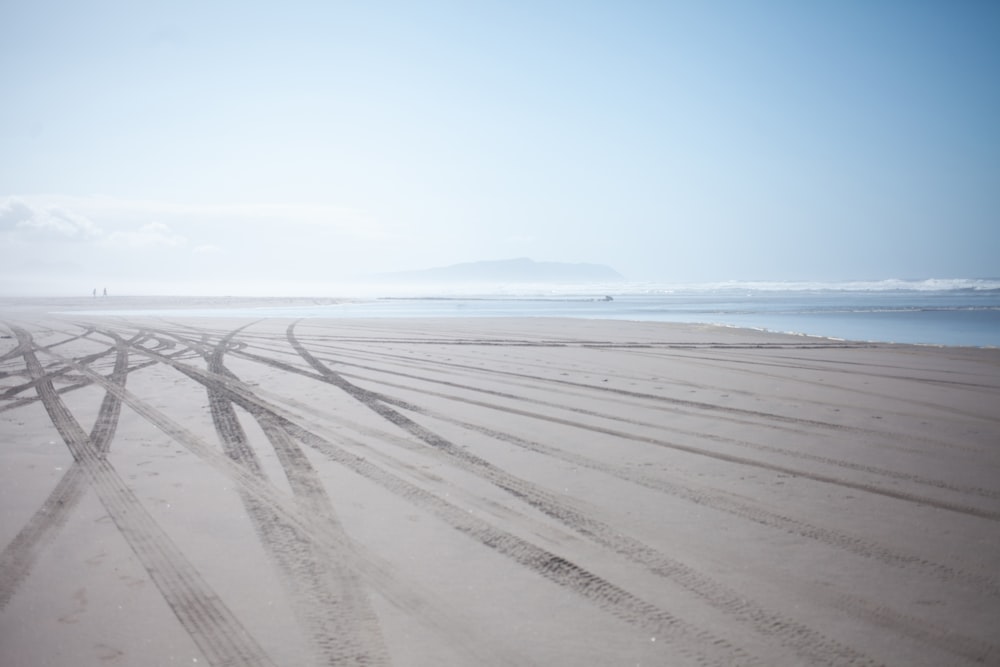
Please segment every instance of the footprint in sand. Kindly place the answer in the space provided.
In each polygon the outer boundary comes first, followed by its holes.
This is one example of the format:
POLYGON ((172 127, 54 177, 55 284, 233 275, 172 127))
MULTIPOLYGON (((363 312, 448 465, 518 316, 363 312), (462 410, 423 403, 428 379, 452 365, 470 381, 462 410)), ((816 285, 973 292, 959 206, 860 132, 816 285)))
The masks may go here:
POLYGON ((86 563, 93 566, 100 565, 104 560, 107 556, 107 552, 103 551, 98 554, 84 560, 86 563))
POLYGON ((85 612, 88 604, 86 588, 79 588, 73 595, 73 599, 76 603, 77 608, 70 612, 58 618, 59 623, 72 624, 79 622, 79 615, 85 612))
POLYGON ((95 644, 97 651, 97 657, 104 662, 113 662, 118 660, 125 655, 121 650, 103 643, 95 644))

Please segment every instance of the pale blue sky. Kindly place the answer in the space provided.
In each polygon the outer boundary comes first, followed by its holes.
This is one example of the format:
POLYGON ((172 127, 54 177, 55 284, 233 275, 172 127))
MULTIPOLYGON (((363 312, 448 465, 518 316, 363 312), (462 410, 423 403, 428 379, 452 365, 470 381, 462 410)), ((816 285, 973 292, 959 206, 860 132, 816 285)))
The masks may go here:
POLYGON ((607 263, 635 281, 810 280, 999 276, 1000 233, 1000 2, 749 2, 15 2, 0 0, 0 277, 8 294, 14 285, 64 291, 92 283, 140 292, 144 283, 231 284, 247 281, 333 281, 352 275, 512 257, 607 263))

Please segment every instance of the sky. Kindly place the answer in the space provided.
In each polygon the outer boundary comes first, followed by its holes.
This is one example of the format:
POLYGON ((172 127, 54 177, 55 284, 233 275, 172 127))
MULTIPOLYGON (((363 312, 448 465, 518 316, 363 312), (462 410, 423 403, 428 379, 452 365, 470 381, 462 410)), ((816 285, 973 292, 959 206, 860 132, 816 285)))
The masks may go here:
POLYGON ((649 2, 628 1, 212 2, 0 0, 0 293, 64 295, 106 288, 113 293, 294 293, 381 273, 508 258, 608 264, 633 281, 854 280, 1000 276, 1000 3, 869 0, 649 2))

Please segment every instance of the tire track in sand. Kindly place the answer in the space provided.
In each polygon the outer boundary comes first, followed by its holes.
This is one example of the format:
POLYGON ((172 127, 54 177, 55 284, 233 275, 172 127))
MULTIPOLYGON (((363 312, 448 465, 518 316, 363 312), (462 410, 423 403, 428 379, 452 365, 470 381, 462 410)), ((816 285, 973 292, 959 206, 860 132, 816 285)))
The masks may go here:
MULTIPOLYGON (((994 521, 1000 521, 1000 511, 959 502, 954 502, 924 495, 811 471, 729 453, 716 451, 594 424, 582 425, 577 421, 510 407, 492 406, 497 410, 577 428, 585 428, 591 431, 699 456, 794 476, 905 501, 925 505, 994 521)), ((889 475, 908 481, 950 491, 996 499, 997 492, 973 487, 962 487, 948 484, 939 480, 930 480, 913 475, 889 475)), ((658 398, 649 394, 553 379, 553 383, 641 398, 658 398)), ((417 379, 517 400, 524 400, 514 395, 492 390, 486 390, 441 380, 430 380, 413 375, 401 374, 417 379)), ((815 457, 824 463, 850 469, 849 463, 826 457, 815 457)), ((574 408, 549 404, 562 409, 620 421, 617 417, 609 417, 574 408)), ((879 475, 884 469, 867 466, 857 466, 867 472, 879 475)), ((780 449, 758 444, 754 448, 766 451, 780 449)), ((382 395, 362 389, 377 400, 382 395)), ((805 460, 813 457, 802 455, 797 457, 805 460)), ((371 367, 361 366, 366 369, 384 372, 371 367)), ((522 374, 512 374, 523 377, 532 377, 522 374)), ((812 422, 817 426, 826 422, 812 422)), ((797 420, 803 423, 812 423, 805 420, 797 420)))
MULTIPOLYGON (((27 396, 14 400, 10 403, 0 407, 0 413, 16 409, 39 401, 40 399, 37 393, 33 396, 27 396)), ((59 396, 67 393, 90 386, 93 382, 85 378, 55 390, 59 396)), ((157 361, 151 360, 130 365, 128 372, 131 373, 156 365, 157 361)), ((168 355, 172 358, 182 357, 189 351, 183 350, 168 355)), ((87 358, 86 357, 75 360, 79 363, 84 363, 87 358)), ((33 382, 27 384, 24 388, 33 387, 35 383, 33 382)), ((57 377, 53 373, 51 377, 57 377)))
POLYGON ((237 379, 230 374, 220 374, 217 369, 202 373, 186 365, 175 364, 176 368, 202 384, 211 385, 228 396, 239 406, 255 414, 265 413, 290 435, 308 444, 329 458, 389 491, 426 510, 455 529, 558 585, 570 589, 619 619, 653 633, 657 638, 674 644, 677 651, 704 664, 722 665, 739 664, 759 664, 757 660, 739 648, 705 630, 696 628, 669 612, 647 602, 603 578, 560 556, 539 547, 471 515, 465 510, 402 479, 312 433, 281 414, 277 409, 250 392, 240 391, 237 379))
MULTIPOLYGON (((577 454, 463 421, 380 393, 379 398, 389 404, 469 429, 540 454, 551 456, 579 466, 599 471, 648 488, 791 534, 803 537, 898 568, 906 568, 945 582, 961 582, 972 585, 990 595, 1000 597, 1000 585, 995 577, 975 574, 913 555, 899 552, 862 538, 740 502, 723 494, 682 485, 659 478, 647 476, 625 467, 608 465, 577 454)), ((494 403, 469 398, 468 393, 479 393, 520 400, 516 395, 438 379, 430 379, 416 375, 396 372, 392 375, 443 385, 462 390, 463 396, 421 389, 377 379, 381 385, 412 391, 521 416, 526 415, 494 403)), ((240 357, 314 379, 321 379, 320 375, 287 363, 241 350, 240 357)), ((949 485, 901 473, 894 476, 900 479, 918 479, 927 485, 967 493, 977 493, 977 489, 949 485)), ((533 403, 590 414, 589 411, 533 399, 533 403)), ((380 373, 390 373, 381 369, 349 363, 353 367, 360 367, 380 373)), ((866 466, 857 466, 870 473, 882 471, 866 466)), ((596 415, 602 418, 625 421, 613 415, 596 415)), ((577 422, 561 422, 575 427, 587 428, 577 422)), ((526 416, 549 419, 547 416, 531 413, 526 416)), ((818 456, 826 462, 836 463, 837 460, 818 456)))
MULTIPOLYGON (((354 385, 314 357, 294 336, 294 322, 286 329, 286 336, 293 348, 331 384, 339 388, 382 417, 446 456, 455 465, 473 473, 597 543, 693 593, 713 606, 762 635, 772 637, 784 646, 816 664, 874 664, 871 660, 853 649, 828 638, 813 629, 764 609, 742 595, 636 540, 624 535, 613 527, 586 516, 539 487, 514 476, 430 431, 383 402, 378 394, 354 385)), ((566 582, 574 590, 581 591, 573 586, 578 582, 566 582)), ((493 547, 495 541, 486 541, 487 545, 493 547)))
MULTIPOLYGON (((694 627, 671 613, 649 603, 562 557, 521 539, 471 515, 463 509, 380 468, 364 458, 353 454, 302 427, 256 396, 240 391, 234 384, 226 384, 226 388, 235 403, 246 409, 266 410, 272 414, 277 424, 292 436, 304 442, 329 458, 430 513, 457 530, 558 585, 568 588, 617 618, 648 631, 681 654, 694 659, 703 665, 760 664, 757 660, 739 648, 705 630, 694 627)), ((205 382, 218 381, 203 374, 198 381, 205 382)), ((199 375, 195 369, 187 368, 193 379, 199 375)))
MULTIPOLYGON (((622 418, 618 415, 598 412, 532 397, 531 405, 542 405, 603 420, 651 428, 746 449, 817 463, 846 470, 864 473, 956 493, 996 500, 1000 498, 1000 491, 956 484, 872 465, 855 463, 850 461, 779 447, 667 425, 622 418)), ((523 403, 525 398, 514 393, 491 390, 447 380, 437 379, 345 361, 345 365, 375 373, 458 389, 465 394, 476 393, 523 403)), ((579 427, 638 441, 650 442, 649 438, 634 436, 618 431, 602 431, 597 427, 540 414, 444 393, 419 390, 424 393, 448 399, 560 424, 574 424, 579 427)), ((413 391, 411 387, 389 381, 375 380, 386 386, 413 391)), ((676 449, 686 446, 659 439, 658 443, 676 449)), ((713 452, 699 448, 694 449, 706 456, 712 456, 713 452)), ((366 378, 359 374, 342 373, 346 377, 366 378)), ((808 437, 809 432, 785 429, 808 437)), ((935 499, 926 499, 924 504, 933 504, 935 499)), ((854 483, 849 480, 842 480, 842 485, 854 483)), ((799 476, 810 476, 810 472, 801 472, 799 476)), ((885 487, 868 485, 869 489, 885 487)), ((952 504, 956 507, 969 507, 961 504, 952 504)), ((692 453, 688 448, 681 451, 692 453)), ((574 394, 578 396, 586 396, 582 393, 574 394)))
MULTIPOLYGON (((306 629, 318 664, 335 665, 351 664, 384 665, 389 662, 377 618, 366 593, 355 574, 316 548, 316 544, 278 513, 240 487, 239 494, 263 547, 277 567, 299 622, 306 629)), ((264 414, 255 415, 278 456, 297 501, 332 527, 340 526, 331 502, 314 469, 297 445, 264 414)), ((265 482, 266 476, 238 418, 231 400, 216 384, 206 383, 212 419, 226 454, 250 473, 265 482)), ((245 326, 228 333, 210 350, 202 349, 210 372, 238 383, 240 379, 224 366, 224 355, 234 338, 245 326)))
MULTIPOLYGON (((32 377, 40 378, 36 388, 55 427, 86 475, 108 513, 182 625, 211 665, 269 665, 273 664, 224 603, 212 590, 169 537, 159 526, 106 458, 105 453, 98 450, 54 390, 35 354, 29 332, 18 327, 11 327, 23 345, 24 359, 32 377)), ((120 400, 124 388, 74 362, 76 370, 88 372, 120 400)))
POLYGON ((761 663, 744 650, 702 628, 695 627, 671 613, 655 606, 558 555, 543 549, 471 515, 467 511, 388 472, 301 427, 280 408, 263 400, 250 388, 231 377, 219 375, 184 364, 170 362, 178 371, 203 384, 213 384, 236 404, 248 411, 267 412, 293 437, 309 445, 329 458, 393 493, 424 509, 457 530, 547 579, 578 594, 613 616, 651 633, 680 654, 693 659, 702 665, 753 665, 761 663))
MULTIPOLYGON (((22 582, 26 579, 43 549, 54 535, 57 529, 64 525, 68 517, 78 503, 87 486, 86 475, 81 465, 75 459, 41 506, 0 554, 0 609, 4 608, 22 582)), ((121 402, 112 392, 106 392, 88 440, 97 451, 107 454, 117 426, 121 402)), ((128 353, 126 343, 116 336, 115 341, 116 358, 114 368, 108 380, 120 386, 124 386, 128 368, 128 353)), ((43 377, 51 378, 51 374, 43 377)))
MULTIPOLYGON (((783 532, 803 537, 896 567, 919 569, 924 576, 932 576, 946 582, 961 581, 975 586, 996 597, 1000 597, 1000 585, 994 577, 976 575, 916 556, 899 553, 880 545, 843 532, 814 525, 786 515, 745 504, 726 494, 692 487, 676 482, 644 474, 628 467, 598 461, 576 453, 492 429, 401 400, 383 396, 382 400, 406 410, 456 425, 532 452, 551 457, 581 467, 597 471, 628 482, 700 505, 724 512, 758 524, 775 528, 783 532)), ((494 406, 484 402, 466 401, 473 404, 489 408, 494 406)))
MULTIPOLYGON (((855 536, 810 524, 804 521, 751 506, 719 493, 696 489, 660 478, 642 474, 630 468, 599 462, 584 456, 494 430, 434 411, 398 402, 401 407, 531 451, 615 477, 622 480, 790 534, 799 536, 898 568, 918 577, 930 577, 946 583, 959 582, 976 588, 991 596, 1000 597, 1000 589, 995 578, 971 573, 913 555, 903 554, 855 536)), ((827 591, 816 589, 812 595, 824 598, 831 605, 889 631, 915 640, 937 650, 941 650, 975 662, 981 662, 992 652, 1000 652, 1000 647, 970 636, 966 636, 871 601, 853 596, 832 596, 827 591)))
MULTIPOLYGON (((400 578, 394 567, 369 549, 348 539, 341 530, 332 530, 322 518, 304 512, 270 484, 264 482, 186 428, 127 390, 114 385, 101 375, 55 352, 48 351, 48 355, 57 357, 97 384, 119 395, 122 402, 215 470, 254 495, 260 502, 273 508, 305 535, 309 535, 329 558, 340 562, 357 573, 390 603, 408 614, 413 621, 447 640, 451 648, 468 656, 467 664, 520 666, 534 664, 514 646, 498 643, 494 637, 483 634, 468 624, 466 617, 442 603, 434 593, 415 582, 400 578)), ((215 382, 229 391, 234 402, 247 401, 260 404, 277 415, 275 410, 265 404, 241 383, 225 379, 143 348, 132 349, 163 363, 199 381, 215 382)), ((734 664, 731 660, 700 664, 734 664)))

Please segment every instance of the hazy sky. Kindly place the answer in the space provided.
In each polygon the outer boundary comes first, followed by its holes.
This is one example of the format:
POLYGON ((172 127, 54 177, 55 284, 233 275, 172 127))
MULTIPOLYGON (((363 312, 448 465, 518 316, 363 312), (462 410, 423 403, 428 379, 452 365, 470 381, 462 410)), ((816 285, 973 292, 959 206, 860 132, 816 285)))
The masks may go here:
POLYGON ((361 274, 514 257, 609 264, 633 280, 702 281, 745 279, 813 280, 999 276, 1000 265, 1000 3, 873 0, 688 2, 184 2, 0 1, 0 291, 65 293, 105 286, 122 294, 175 280, 178 287, 330 281, 361 274))

